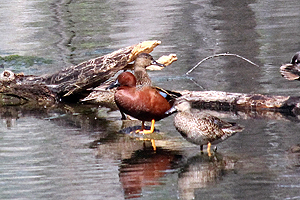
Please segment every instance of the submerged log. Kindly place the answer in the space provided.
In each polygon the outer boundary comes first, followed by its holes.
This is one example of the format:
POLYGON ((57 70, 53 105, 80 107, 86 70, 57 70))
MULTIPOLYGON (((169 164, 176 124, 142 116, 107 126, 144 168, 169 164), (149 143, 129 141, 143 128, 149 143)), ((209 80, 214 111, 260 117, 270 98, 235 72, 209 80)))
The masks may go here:
POLYGON ((56 95, 44 84, 38 81, 29 81, 36 78, 33 76, 26 76, 23 74, 15 74, 8 69, 0 74, 0 106, 13 105, 22 105, 27 103, 41 105, 50 105, 56 102, 56 95))

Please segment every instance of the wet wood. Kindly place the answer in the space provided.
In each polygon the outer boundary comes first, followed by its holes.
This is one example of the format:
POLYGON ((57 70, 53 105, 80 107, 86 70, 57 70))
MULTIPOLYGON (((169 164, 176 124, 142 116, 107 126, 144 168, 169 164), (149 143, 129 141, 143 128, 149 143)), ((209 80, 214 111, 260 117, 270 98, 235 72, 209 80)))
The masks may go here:
POLYGON ((45 84, 38 81, 33 80, 37 77, 31 76, 26 76, 23 74, 15 74, 8 70, 6 70, 0 74, 0 106, 7 106, 28 104, 33 105, 50 105, 56 102, 56 96, 45 84))
POLYGON ((179 98, 184 98, 192 103, 197 106, 202 108, 206 108, 214 110, 225 110, 236 111, 240 110, 257 111, 263 111, 286 112, 291 112, 298 115, 300 110, 300 96, 294 96, 296 97, 288 96, 277 96, 257 94, 232 93, 229 92, 215 91, 179 91, 183 96, 179 98))

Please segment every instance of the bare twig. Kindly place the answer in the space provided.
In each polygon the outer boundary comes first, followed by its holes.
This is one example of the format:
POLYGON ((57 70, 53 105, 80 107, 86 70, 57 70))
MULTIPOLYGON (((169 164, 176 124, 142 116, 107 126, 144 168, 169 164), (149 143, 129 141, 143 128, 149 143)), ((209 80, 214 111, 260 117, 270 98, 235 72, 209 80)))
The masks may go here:
POLYGON ((186 71, 186 75, 188 75, 201 64, 205 61, 210 59, 213 58, 223 56, 234 56, 242 59, 246 61, 255 66, 259 67, 260 66, 256 64, 248 59, 245 58, 239 55, 235 54, 225 53, 220 53, 222 54, 217 54, 210 56, 207 57, 203 59, 199 62, 191 69, 187 72, 186 71))

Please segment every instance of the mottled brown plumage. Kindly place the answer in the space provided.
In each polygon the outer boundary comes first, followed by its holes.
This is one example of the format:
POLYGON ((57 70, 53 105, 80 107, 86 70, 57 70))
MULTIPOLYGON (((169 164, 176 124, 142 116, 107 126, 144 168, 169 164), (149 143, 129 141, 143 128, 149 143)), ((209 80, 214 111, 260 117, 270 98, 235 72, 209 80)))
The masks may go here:
POLYGON ((151 86, 152 84, 152 82, 148 74, 147 73, 146 68, 151 65, 157 65, 161 67, 165 67, 166 66, 155 61, 151 55, 146 53, 142 53, 140 54, 139 54, 134 63, 134 74, 136 78, 137 82, 136 85, 147 85, 151 86))
POLYGON ((288 80, 300 80, 300 52, 297 52, 292 58, 290 63, 282 65, 280 68, 280 72, 282 76, 288 80))
POLYGON ((181 100, 175 102, 172 108, 166 113, 169 114, 175 111, 179 111, 174 118, 174 124, 176 128, 186 140, 190 142, 195 144, 200 145, 201 151, 203 150, 203 145, 208 145, 208 152, 210 155, 210 144, 216 144, 226 139, 231 136, 235 133, 243 130, 243 128, 239 126, 234 123, 230 123, 208 114, 201 112, 196 109, 191 109, 190 103, 185 100, 181 100))

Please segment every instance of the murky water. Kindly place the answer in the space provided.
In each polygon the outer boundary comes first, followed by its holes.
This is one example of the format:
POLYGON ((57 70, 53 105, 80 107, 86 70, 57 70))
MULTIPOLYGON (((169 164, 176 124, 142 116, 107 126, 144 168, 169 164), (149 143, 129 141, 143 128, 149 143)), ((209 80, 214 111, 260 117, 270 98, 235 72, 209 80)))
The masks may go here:
MULTIPOLYGON (((160 131, 155 137, 157 152, 153 151, 150 142, 118 132, 123 126, 119 113, 95 106, 62 105, 62 108, 43 108, 32 110, 15 107, 1 108, 0 137, 0 195, 1 199, 122 199, 126 198, 149 199, 300 199, 300 153, 290 153, 289 149, 300 142, 299 134, 300 126, 299 119, 277 113, 264 118, 252 114, 252 118, 247 117, 242 113, 216 113, 220 117, 237 122, 245 127, 244 131, 219 144, 217 153, 211 159, 205 154, 199 154, 199 147, 185 141, 172 125, 173 115, 157 123, 157 127, 160 131)), ((28 74, 36 74, 49 73, 139 42, 152 39, 161 40, 162 44, 156 48, 152 54, 155 58, 175 52, 179 60, 163 71, 149 72, 155 84, 170 89, 208 90, 285 95, 299 95, 299 82, 290 82, 282 78, 279 73, 279 68, 282 63, 288 62, 294 53, 300 49, 300 5, 298 0, 267 0, 263 1, 243 0, 155 1, 116 1, 76 0, 49 0, 45 1, 31 0, 1 0, 0 5, 0 56, 14 55, 29 56, 44 61, 17 65, 12 62, 4 62, 0 67, 28 74), (234 53, 243 56, 260 65, 259 68, 235 57, 223 57, 211 59, 202 64, 189 75, 198 83, 196 84, 182 75, 205 57, 217 53, 234 53)))

